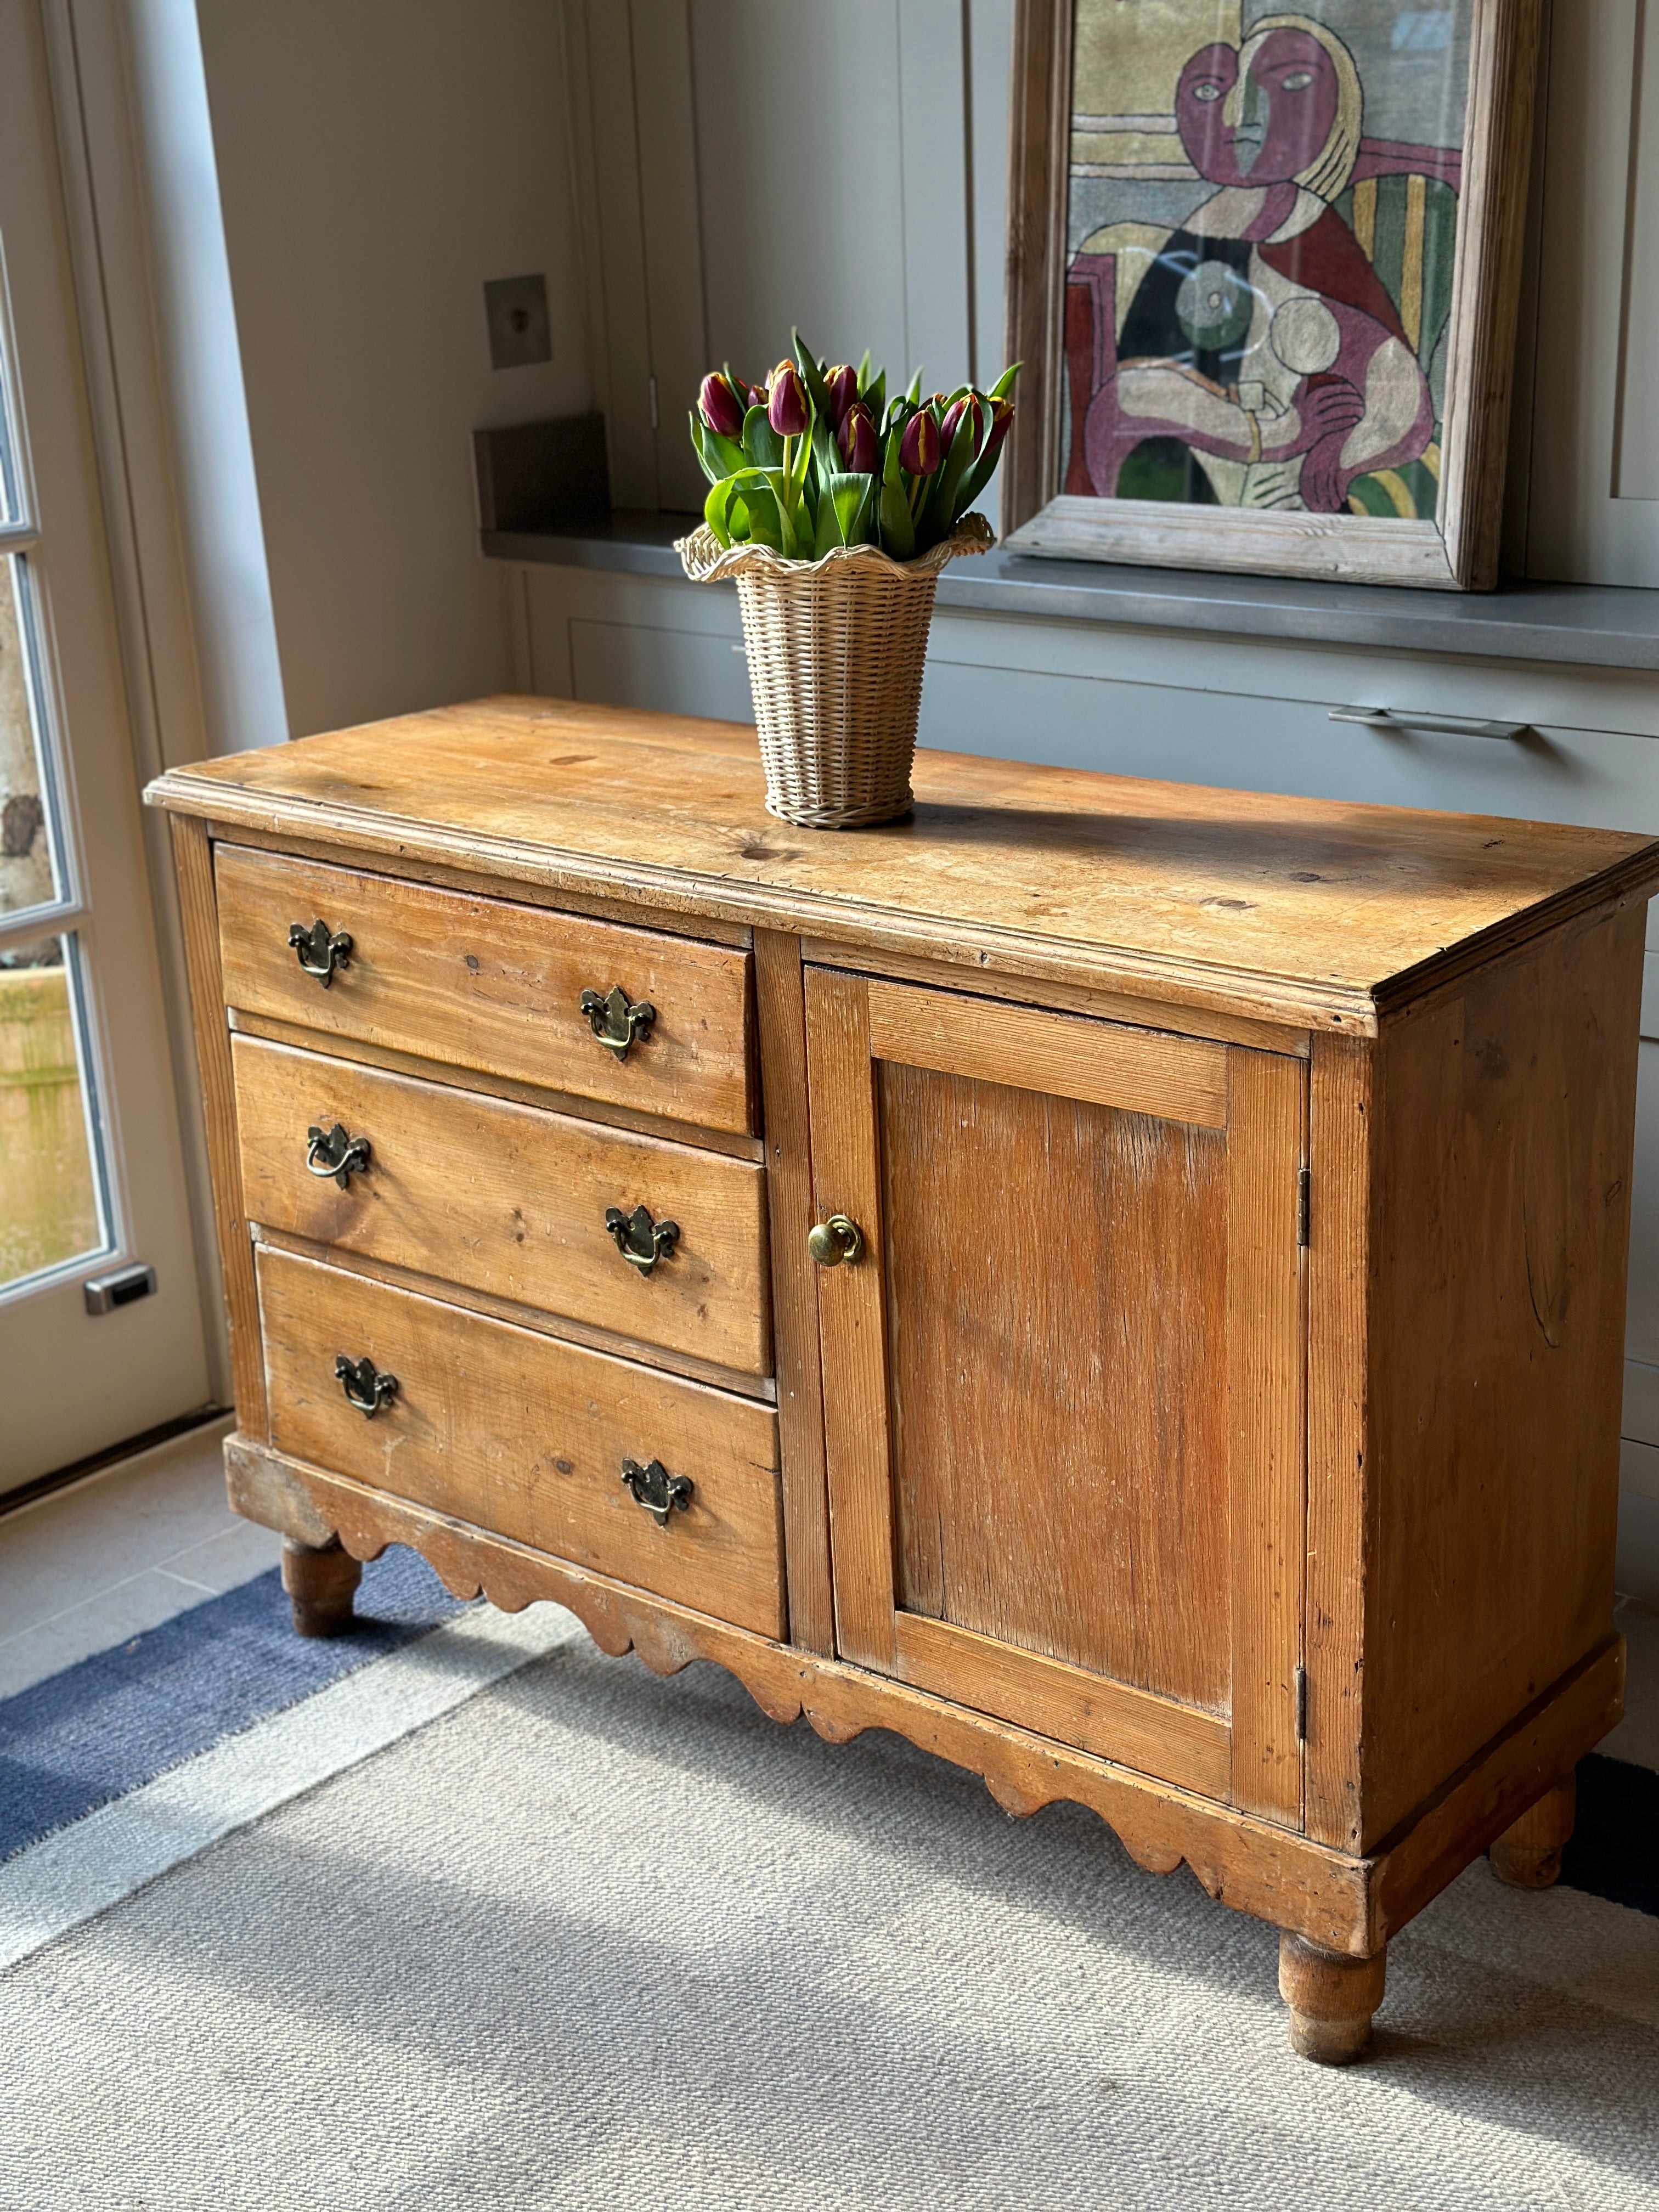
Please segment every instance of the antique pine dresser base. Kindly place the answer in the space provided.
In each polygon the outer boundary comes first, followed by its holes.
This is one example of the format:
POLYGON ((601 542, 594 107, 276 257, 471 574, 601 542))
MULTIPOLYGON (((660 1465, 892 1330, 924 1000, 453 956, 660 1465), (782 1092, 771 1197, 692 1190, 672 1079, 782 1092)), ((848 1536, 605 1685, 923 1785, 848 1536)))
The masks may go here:
POLYGON ((173 772, 149 795, 171 811, 240 1416, 226 1458, 233 1504, 285 1536, 284 1577, 302 1633, 348 1627, 360 1561, 407 1543, 459 1594, 569 1606, 603 1649, 669 1673, 702 1657, 731 1669, 768 1713, 838 1741, 882 1726, 978 1774, 1011 1814, 1067 1798, 1095 1809, 1145 1869, 1192 1869, 1211 1895, 1276 1925, 1294 2047, 1334 2062, 1364 2048, 1390 1936, 1483 1850, 1506 1881, 1547 1885, 1571 1826, 1573 1766, 1620 1716, 1624 1650, 1612 1626, 1620 1370, 1644 902, 1659 880, 1659 844, 1612 833, 1199 790, 926 753, 913 819, 872 832, 814 836, 768 817, 750 730, 552 702, 500 698, 173 772))

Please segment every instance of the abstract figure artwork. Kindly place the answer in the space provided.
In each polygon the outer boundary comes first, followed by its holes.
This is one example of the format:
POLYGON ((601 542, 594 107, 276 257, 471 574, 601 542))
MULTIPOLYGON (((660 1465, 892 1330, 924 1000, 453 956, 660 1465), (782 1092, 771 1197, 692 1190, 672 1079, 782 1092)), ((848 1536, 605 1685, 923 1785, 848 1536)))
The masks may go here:
POLYGON ((1048 404, 1044 438, 1029 434, 1010 471, 1010 500, 1022 550, 1466 586, 1490 582, 1516 276, 1536 24, 1532 0, 1457 0, 1430 8, 1382 0, 1312 0, 1297 11, 1253 0, 1023 0, 1016 81, 1016 238, 1046 237, 1047 252, 1012 259, 1010 344, 1036 354, 1048 404), (1042 113, 1070 118, 1065 147, 1030 143, 1042 113), (1031 197, 1048 191, 1047 227, 1032 222, 1031 197))

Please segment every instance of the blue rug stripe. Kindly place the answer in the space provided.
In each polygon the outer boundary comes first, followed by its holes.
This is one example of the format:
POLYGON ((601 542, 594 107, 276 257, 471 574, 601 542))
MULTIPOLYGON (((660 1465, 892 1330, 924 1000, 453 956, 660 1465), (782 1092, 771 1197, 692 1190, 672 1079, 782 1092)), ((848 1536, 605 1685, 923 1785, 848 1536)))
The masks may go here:
POLYGON ((295 1635, 277 1569, 198 1605, 112 1650, 93 1656, 0 1702, 0 1862, 262 1719, 289 1706, 417 1638, 463 1609, 418 1554, 394 1547, 364 1569, 356 1632, 339 1638, 307 1639, 295 1635))
POLYGON ((1659 1917, 1659 1772, 1640 1765, 1591 1753, 1578 1764, 1575 1832, 1563 1855, 1561 1881, 1571 1887, 1659 1917))

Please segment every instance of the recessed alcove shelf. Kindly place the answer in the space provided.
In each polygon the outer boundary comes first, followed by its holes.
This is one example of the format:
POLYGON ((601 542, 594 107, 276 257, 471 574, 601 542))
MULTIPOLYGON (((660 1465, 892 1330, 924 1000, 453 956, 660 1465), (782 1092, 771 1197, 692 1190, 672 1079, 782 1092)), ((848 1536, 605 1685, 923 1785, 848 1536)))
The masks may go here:
MULTIPOLYGON (((999 551, 953 569, 939 583, 938 605, 951 611, 1344 646, 1632 671, 1659 671, 1659 591, 1516 580, 1490 594, 1459 594, 1033 558, 999 551)), ((696 526, 690 516, 619 511, 605 523, 557 531, 481 532, 485 554, 500 559, 668 578, 683 575, 672 541, 696 526)))

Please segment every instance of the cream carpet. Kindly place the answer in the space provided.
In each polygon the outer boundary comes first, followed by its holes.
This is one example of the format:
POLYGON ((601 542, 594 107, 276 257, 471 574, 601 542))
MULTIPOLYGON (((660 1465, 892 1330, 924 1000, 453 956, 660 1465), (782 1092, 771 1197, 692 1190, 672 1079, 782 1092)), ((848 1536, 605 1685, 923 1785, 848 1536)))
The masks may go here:
POLYGON ((1137 1870, 1097 1820, 1072 1807, 1011 1822, 975 1780, 878 1733, 838 1749, 767 1721, 729 1677, 702 1665, 665 1683, 581 1641, 558 1648, 196 1856, 0 1975, 0 2205, 7 2212, 1057 2212, 1061 2208, 1335 2212, 1643 2212, 1659 2206, 1659 1919, 1577 1892, 1510 1893, 1478 1863, 1394 1946, 1375 2058, 1346 2073, 1310 2068, 1285 2049, 1271 1931, 1210 1903, 1185 1871, 1162 1881, 1137 1870))

